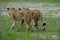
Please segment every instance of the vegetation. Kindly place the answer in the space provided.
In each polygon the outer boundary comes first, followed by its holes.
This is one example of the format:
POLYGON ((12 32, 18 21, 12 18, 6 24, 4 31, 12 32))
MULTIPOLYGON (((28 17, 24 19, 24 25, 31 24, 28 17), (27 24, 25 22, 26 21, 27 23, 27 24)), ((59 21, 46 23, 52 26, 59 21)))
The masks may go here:
POLYGON ((51 3, 60 3, 60 0, 0 0, 0 2, 40 2, 51 3))
MULTIPOLYGON (((12 24, 13 19, 11 18, 13 17, 1 16, 0 17, 0 40, 60 40, 60 18, 44 18, 44 20, 45 20, 47 24, 46 27, 46 31, 41 31, 40 27, 41 28, 40 24, 39 26, 40 26, 39 30, 35 30, 34 32, 28 31, 26 31, 26 23, 24 23, 23 27, 20 29, 14 28, 16 29, 9 30, 12 24)), ((19 24, 18 26, 20 27, 19 24)))

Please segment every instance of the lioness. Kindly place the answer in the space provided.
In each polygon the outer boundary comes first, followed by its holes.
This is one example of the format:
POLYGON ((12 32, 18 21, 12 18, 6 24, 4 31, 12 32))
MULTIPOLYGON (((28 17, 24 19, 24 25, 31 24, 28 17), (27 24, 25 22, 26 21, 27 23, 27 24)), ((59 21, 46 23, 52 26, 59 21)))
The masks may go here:
POLYGON ((30 11, 27 13, 30 14, 35 23, 34 27, 35 26, 36 28, 36 25, 38 30, 38 21, 41 21, 42 27, 43 25, 44 29, 42 30, 46 30, 45 29, 44 25, 45 27, 46 23, 45 24, 43 20, 42 13, 38 10, 32 10, 28 8, 21 8, 24 9, 25 13, 24 13, 25 15, 26 11, 30 11))
POLYGON ((17 23, 16 22, 20 20, 21 20, 21 25, 22 25, 24 21, 21 14, 20 15, 19 10, 16 10, 16 9, 12 7, 13 8, 7 8, 7 9, 9 13, 10 16, 11 14, 14 20, 13 25, 12 23, 11 29, 14 28, 15 24, 17 27, 17 23))
POLYGON ((33 20, 34 18, 35 25, 33 26, 37 26, 37 30, 38 28, 38 21, 40 21, 40 23, 41 23, 44 28, 43 30, 45 30, 45 27, 44 27, 46 24, 46 22, 45 24, 43 20, 42 13, 38 10, 32 10, 30 11, 32 15, 33 20))
MULTIPOLYGON (((8 11, 11 16, 12 14, 12 16, 14 20, 14 21, 11 28, 14 28, 14 25, 18 26, 17 25, 16 21, 17 21, 21 20, 22 22, 21 23, 22 25, 25 20, 28 25, 28 30, 32 28, 30 27, 32 27, 30 21, 31 23, 31 19, 32 19, 30 14, 28 10, 23 8, 23 9, 18 8, 20 9, 18 10, 17 10, 14 8, 7 8, 8 11)), ((33 31, 33 30, 32 29, 32 31, 33 31)))
MULTIPOLYGON (((31 18, 31 14, 29 10, 30 9, 24 8, 20 9, 19 7, 19 12, 22 16, 23 14, 23 19, 27 22, 28 26, 28 30, 32 28, 31 22, 32 16, 31 18)), ((33 31, 33 30, 32 29, 32 31, 33 31)))

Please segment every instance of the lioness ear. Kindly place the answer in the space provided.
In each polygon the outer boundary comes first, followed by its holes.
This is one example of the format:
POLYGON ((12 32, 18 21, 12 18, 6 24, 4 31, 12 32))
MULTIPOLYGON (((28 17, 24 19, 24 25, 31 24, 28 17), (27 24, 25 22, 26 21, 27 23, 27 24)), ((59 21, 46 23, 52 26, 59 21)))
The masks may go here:
POLYGON ((9 10, 9 8, 6 9, 9 10))
POLYGON ((21 8, 18 8, 18 10, 21 10, 21 8))

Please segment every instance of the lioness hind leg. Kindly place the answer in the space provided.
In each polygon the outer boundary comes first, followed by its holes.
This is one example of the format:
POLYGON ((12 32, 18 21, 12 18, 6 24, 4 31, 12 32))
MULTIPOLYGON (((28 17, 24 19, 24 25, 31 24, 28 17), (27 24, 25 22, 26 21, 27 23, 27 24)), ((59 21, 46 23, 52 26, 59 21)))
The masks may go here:
POLYGON ((35 24, 34 27, 37 27, 37 31, 38 29, 38 20, 34 20, 35 24))
POLYGON ((29 31, 30 30, 33 32, 32 26, 30 22, 31 21, 27 22, 28 26, 27 30, 29 31))
POLYGON ((24 20, 23 18, 21 21, 21 26, 23 26, 24 20))
POLYGON ((37 31, 38 29, 38 23, 35 23, 34 27, 37 27, 37 31))

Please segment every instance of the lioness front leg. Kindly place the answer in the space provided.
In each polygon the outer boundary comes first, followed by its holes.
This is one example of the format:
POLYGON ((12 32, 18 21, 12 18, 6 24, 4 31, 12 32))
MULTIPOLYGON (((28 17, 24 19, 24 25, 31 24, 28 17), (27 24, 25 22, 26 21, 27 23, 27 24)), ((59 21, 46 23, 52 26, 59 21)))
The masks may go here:
POLYGON ((15 19, 11 27, 11 29, 14 29, 15 25, 17 28, 17 23, 15 19))
POLYGON ((14 29, 15 23, 14 21, 10 29, 14 29))

